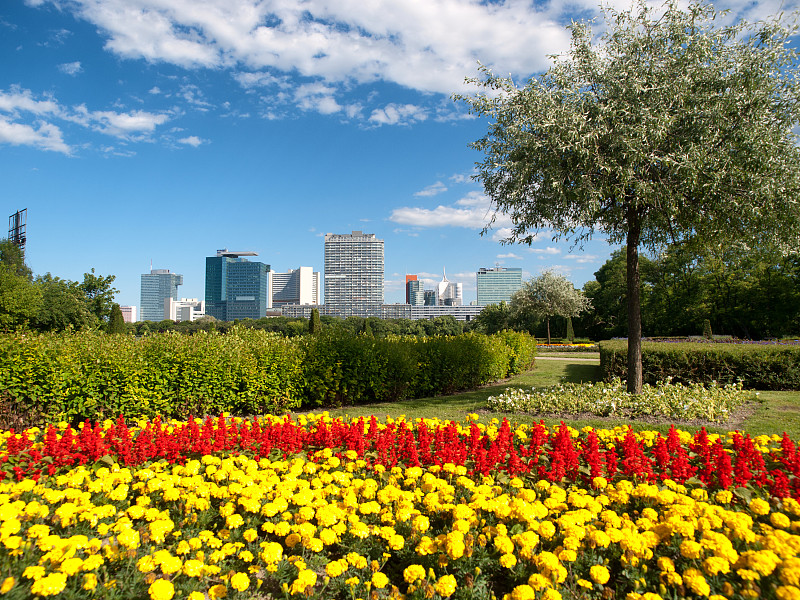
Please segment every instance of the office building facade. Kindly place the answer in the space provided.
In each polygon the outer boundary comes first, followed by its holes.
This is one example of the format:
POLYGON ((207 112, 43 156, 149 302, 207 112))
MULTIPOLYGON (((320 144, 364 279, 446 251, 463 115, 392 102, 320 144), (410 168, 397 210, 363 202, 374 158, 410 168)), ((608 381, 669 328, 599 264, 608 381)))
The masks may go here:
POLYGON ((216 256, 206 258, 205 305, 206 314, 223 321, 232 321, 238 319, 258 319, 264 317, 271 302, 268 294, 270 265, 255 261, 248 260, 245 256, 257 256, 256 252, 238 252, 225 250, 217 250, 216 256))
POLYGON ((194 298, 182 298, 179 300, 169 298, 165 300, 164 306, 165 318, 170 319, 176 322, 189 321, 194 321, 205 316, 205 305, 204 301, 194 298))
POLYGON ((376 238, 375 234, 366 234, 360 231, 354 231, 350 234, 325 234, 324 267, 324 303, 329 314, 343 318, 350 316, 378 316, 384 300, 384 240, 376 238))
POLYGON ((446 276, 446 272, 443 272, 443 280, 437 285, 436 292, 436 305, 441 306, 461 306, 463 303, 463 284, 449 281, 446 276))
POLYGON ((522 287, 522 268, 512 268, 496 267, 494 268, 482 268, 476 273, 477 295, 477 304, 481 306, 485 306, 489 304, 498 304, 503 301, 509 302, 513 293, 522 287))
POLYGON ((417 275, 406 275, 406 304, 417 306, 425 305, 425 298, 423 286, 423 282, 418 279, 417 275))
POLYGON ((137 306, 119 306, 122 313, 124 322, 129 323, 133 323, 137 321, 137 306))
POLYGON ((160 321, 165 319, 164 306, 165 300, 169 298, 178 299, 178 286, 183 285, 183 275, 172 273, 167 269, 156 269, 147 274, 141 274, 140 307, 140 318, 144 321, 160 321))
POLYGON ((271 299, 271 307, 279 307, 290 304, 313 305, 320 304, 321 300, 320 296, 321 292, 320 273, 313 271, 312 267, 302 267, 282 273, 270 271, 270 288, 269 295, 271 299))

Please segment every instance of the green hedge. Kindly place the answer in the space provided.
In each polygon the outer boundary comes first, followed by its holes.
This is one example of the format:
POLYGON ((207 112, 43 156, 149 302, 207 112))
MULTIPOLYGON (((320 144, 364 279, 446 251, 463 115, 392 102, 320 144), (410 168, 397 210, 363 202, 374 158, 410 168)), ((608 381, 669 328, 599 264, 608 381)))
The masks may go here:
MULTIPOLYGON (((772 390, 800 390, 800 346, 769 345, 751 344, 643 342, 642 357, 644 382, 653 384, 668 377, 682 383, 709 383, 714 380, 721 384, 734 383, 740 379, 746 389, 772 390)), ((601 368, 605 381, 611 381, 615 376, 625 380, 627 374, 627 343, 623 339, 599 342, 601 368)))
POLYGON ((291 410, 306 407, 326 407, 436 395, 472 388, 520 371, 532 365, 536 343, 527 335, 507 331, 492 337, 474 333, 450 337, 416 338, 375 338, 338 330, 292 339, 254 329, 237 328, 226 334, 200 331, 193 335, 161 334, 140 337, 86 332, 36 335, 28 333, 0 334, 0 400, 15 411, 29 415, 29 420, 62 419, 71 421, 123 416, 130 417, 181 417, 229 412, 241 415, 291 410))

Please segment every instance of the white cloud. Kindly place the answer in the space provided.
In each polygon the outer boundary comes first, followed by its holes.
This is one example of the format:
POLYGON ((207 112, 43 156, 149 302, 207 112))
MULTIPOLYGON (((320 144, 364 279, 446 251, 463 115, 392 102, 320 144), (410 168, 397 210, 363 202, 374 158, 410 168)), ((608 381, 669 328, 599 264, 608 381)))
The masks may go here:
POLYGON ((522 260, 523 257, 520 256, 514 253, 507 253, 505 254, 498 254, 497 257, 499 259, 513 259, 522 260))
POLYGON ((45 150, 60 152, 68 155, 72 153, 71 149, 63 140, 61 130, 54 125, 39 121, 35 127, 30 125, 11 122, 0 114, 0 144, 4 143, 15 145, 31 146, 45 150))
POLYGON ((547 247, 543 249, 539 248, 529 248, 528 251, 535 254, 553 255, 557 255, 561 253, 560 249, 553 247, 547 247))
POLYGON ((400 105, 391 103, 382 108, 373 110, 371 115, 369 121, 378 125, 387 125, 408 124, 423 121, 427 119, 427 115, 425 109, 419 106, 411 104, 400 105))
POLYGON ((73 76, 81 72, 82 70, 81 61, 77 61, 73 62, 60 64, 58 68, 65 74, 73 76))
POLYGON ((597 255, 589 254, 579 254, 581 255, 573 254, 568 254, 563 257, 564 259, 573 260, 578 264, 582 264, 593 263, 597 261, 599 257, 597 255))
MULTIPOLYGON (((389 218, 392 222, 420 227, 443 227, 448 226, 475 229, 481 229, 487 225, 491 219, 493 212, 488 198, 479 192, 473 190, 451 206, 440 205, 433 209, 418 207, 402 207, 393 210, 389 218)), ((493 225, 503 231, 506 226, 510 224, 510 218, 499 213, 493 225)))
POLYGON ((8 91, 0 90, 0 118, 3 130, 0 141, 16 145, 26 145, 71 154, 72 150, 69 144, 65 141, 61 128, 53 121, 62 121, 69 124, 75 124, 108 135, 128 140, 147 138, 160 125, 169 120, 169 115, 164 113, 153 113, 139 110, 127 112, 107 111, 91 111, 83 105, 69 107, 63 106, 53 97, 45 96, 41 99, 36 98, 31 91, 14 87, 8 91))
POLYGON ((179 143, 192 146, 197 147, 204 143, 204 140, 196 136, 187 136, 189 137, 182 138, 178 140, 179 143))
POLYGON ((425 197, 434 196, 447 191, 447 187, 440 181, 437 182, 418 192, 414 193, 414 196, 421 197, 425 197))
POLYGON ((158 95, 162 93, 162 92, 158 86, 155 86, 149 90, 149 93, 153 95, 158 95))

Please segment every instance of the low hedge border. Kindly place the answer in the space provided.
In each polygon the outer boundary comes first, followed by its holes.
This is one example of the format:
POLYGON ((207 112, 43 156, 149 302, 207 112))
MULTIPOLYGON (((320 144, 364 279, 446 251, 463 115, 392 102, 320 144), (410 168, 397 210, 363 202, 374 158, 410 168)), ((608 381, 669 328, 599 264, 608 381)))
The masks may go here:
MULTIPOLYGON (((642 347, 643 380, 651 384, 669 378, 685 384, 698 383, 708 384, 715 381, 721 384, 729 384, 741 381, 745 389, 772 390, 800 390, 800 347, 788 345, 762 345, 652 342, 644 341, 642 347)), ((625 380, 627 376, 627 340, 612 340, 599 343, 601 370, 605 381, 611 381, 616 377, 625 380)))

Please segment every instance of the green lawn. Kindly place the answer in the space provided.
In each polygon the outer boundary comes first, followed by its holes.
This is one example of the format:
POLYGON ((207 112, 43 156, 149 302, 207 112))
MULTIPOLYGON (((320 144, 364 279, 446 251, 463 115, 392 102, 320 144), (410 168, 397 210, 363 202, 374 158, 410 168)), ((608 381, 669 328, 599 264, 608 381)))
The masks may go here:
MULTIPOLYGON (((480 389, 455 395, 387 403, 348 407, 329 411, 331 416, 351 418, 375 416, 379 418, 405 416, 409 418, 436 418, 462 421, 468 413, 479 413, 485 418, 498 417, 521 423, 530 423, 543 417, 535 415, 487 412, 485 408, 487 397, 501 393, 508 387, 539 387, 555 385, 563 381, 578 382, 598 381, 600 377, 599 359, 591 362, 569 359, 592 358, 597 359, 599 355, 584 353, 563 353, 563 360, 538 360, 534 369, 505 381, 493 384, 480 389)), ((766 392, 759 392, 762 403, 752 406, 727 426, 706 425, 709 431, 721 433, 736 429, 756 435, 787 432, 795 440, 800 439, 800 392, 766 392)), ((561 420, 578 429, 588 425, 599 428, 607 428, 630 424, 636 429, 653 429, 666 433, 670 427, 668 423, 623 420, 611 418, 593 417, 579 420, 568 414, 558 418, 542 418, 547 425, 557 425, 561 420)), ((694 431, 703 424, 698 422, 675 423, 683 429, 694 431)), ((556 356, 553 352, 545 356, 556 356)))

